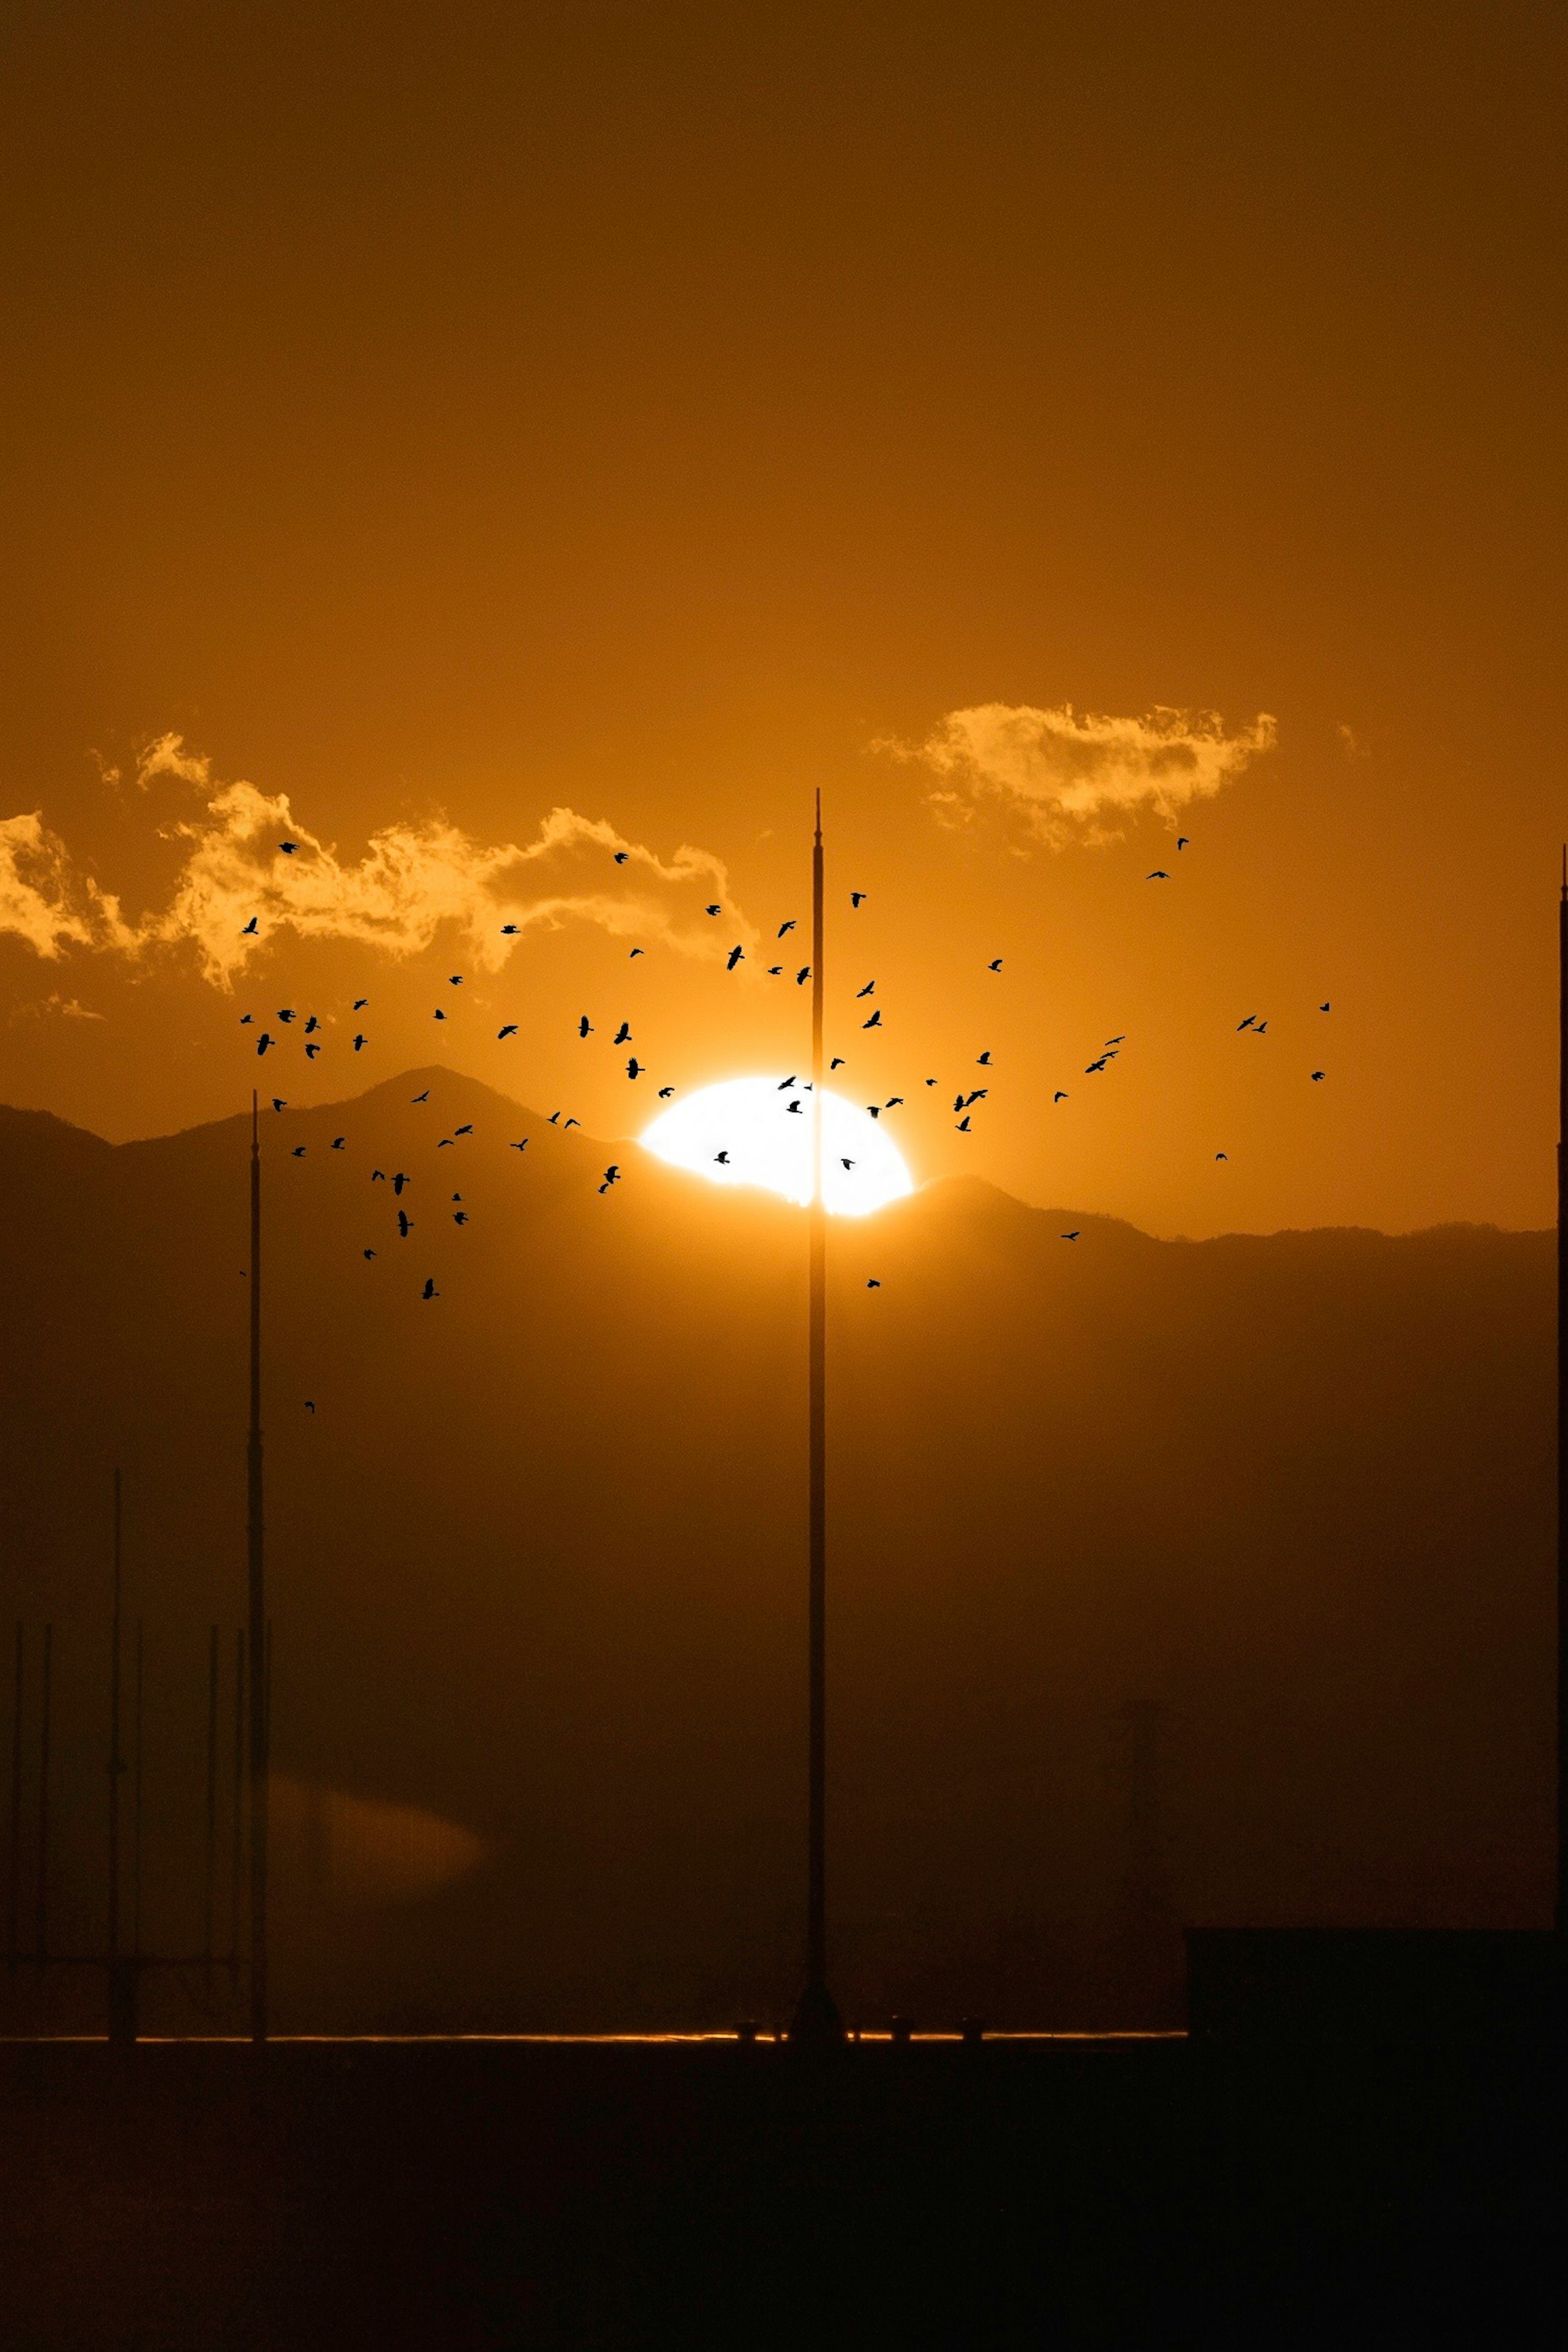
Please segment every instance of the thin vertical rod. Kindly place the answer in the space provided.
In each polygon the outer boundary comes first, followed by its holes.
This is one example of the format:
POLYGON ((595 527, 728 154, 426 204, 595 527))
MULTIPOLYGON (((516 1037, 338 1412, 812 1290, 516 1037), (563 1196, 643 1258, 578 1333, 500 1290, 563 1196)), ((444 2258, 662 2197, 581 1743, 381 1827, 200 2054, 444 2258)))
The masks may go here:
POLYGON ((135 1622, 133 1683, 133 1790, 131 1906, 132 1950, 140 1956, 141 1948, 143 1835, 143 1717, 144 1661, 142 1621, 139 1618, 135 1622))
POLYGON ((203 1968, 204 1990, 210 1994, 214 1960, 216 1880, 217 1832, 219 1661, 219 1629, 214 1623, 209 1630, 204 1899, 203 1968))
POLYGON ((52 1728, 52 1622, 46 1622, 43 1632, 41 1715, 40 1724, 37 1849, 37 1853, 35 1957, 43 1961, 47 1952, 47 1889, 48 1885, 50 1769, 52 1728))
POLYGON ((269 1754, 267 1658, 267 1603, 265 1572, 263 1454, 261 1410, 262 1333, 261 1312, 261 1167, 257 1098, 254 1091, 250 1178, 250 1237, 249 1426, 247 1454, 247 1543, 250 1695, 249 1728, 250 1790, 250 2036, 255 2044, 265 2044, 268 2032, 267 1900, 269 1805, 269 1754))
POLYGON ((18 1619, 15 1631, 14 1691, 12 1725, 8 1895, 8 1963, 14 1973, 19 1958, 21 1864, 25 1624, 18 1619))
POLYGON ((246 1635, 243 1628, 236 1632, 234 1696, 234 1735, 231 1831, 231 1887, 229 1952, 231 1979, 237 1974, 243 1908, 244 1866, 246 1678, 246 1635))
POLYGON ((812 865, 811 1190, 810 1206, 809 1410, 810 1551, 809 1629, 809 1832, 807 1976, 810 1992, 826 1988, 827 1959, 825 1828, 826 1717, 825 1298, 826 1219, 823 1179, 824 863, 819 790, 817 795, 812 865))
POLYGON ((111 1965, 119 1958, 120 1927, 120 1787, 125 1767, 121 1748, 122 1551, 121 1474, 118 1466, 113 1473, 111 1624, 110 1628, 108 1864, 108 1949, 111 1965))
POLYGON ((1557 1160, 1557 1647, 1556 1696, 1557 1769, 1555 1925, 1560 1934, 1568 1929, 1568 847, 1563 846, 1559 920, 1559 1135, 1557 1160))

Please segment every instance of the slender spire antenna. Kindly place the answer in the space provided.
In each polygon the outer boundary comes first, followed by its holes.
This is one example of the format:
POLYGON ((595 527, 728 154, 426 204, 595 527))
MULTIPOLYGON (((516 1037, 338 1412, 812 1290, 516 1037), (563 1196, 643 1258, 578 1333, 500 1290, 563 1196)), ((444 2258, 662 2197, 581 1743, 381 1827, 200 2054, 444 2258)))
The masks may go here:
POLYGON ((126 1767, 121 1749, 122 1566, 121 1474, 118 1466, 113 1473, 112 1528, 112 1586, 110 1676, 110 1751, 108 1768, 110 1789, 108 1865, 108 1950, 111 1973, 119 1960, 120 1927, 120 1784, 126 1767))
POLYGON ((825 1421, 826 1225, 823 1170, 824 870, 820 789, 816 795, 812 867, 811 1187, 809 1210, 809 1793, 806 1982, 794 2020, 791 2039, 814 2047, 840 2042, 843 2028, 827 1984, 825 1828, 826 1726, 825 1631, 826 1570, 825 1421))
POLYGON ((250 1809, 250 2033, 254 2044, 264 2045, 268 2037, 267 1897, 269 1803, 269 1731, 266 1657, 267 1601, 265 1570, 263 1451, 261 1412, 261 1166, 257 1095, 254 1091, 250 1171, 249 1423, 247 1452, 247 1528, 250 1809))
POLYGON ((1560 1934, 1568 1930, 1568 845, 1563 846, 1559 916, 1559 1136, 1557 1153, 1557 1774, 1555 1925, 1560 1934))

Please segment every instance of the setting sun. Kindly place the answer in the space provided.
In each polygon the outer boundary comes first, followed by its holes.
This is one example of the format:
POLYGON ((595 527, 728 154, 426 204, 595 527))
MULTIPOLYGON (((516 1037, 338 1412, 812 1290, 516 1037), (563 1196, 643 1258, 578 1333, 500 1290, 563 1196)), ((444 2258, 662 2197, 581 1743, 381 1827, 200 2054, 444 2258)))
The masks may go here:
MULTIPOLYGON (((802 1080, 749 1076, 710 1085, 661 1114, 640 1138, 643 1148, 669 1163, 726 1184, 759 1186, 804 1205, 811 1196, 810 1088, 802 1080)), ((829 1091, 822 1095, 825 1207, 833 1214, 864 1215, 915 1190, 910 1172, 892 1139, 866 1110, 829 1091)))

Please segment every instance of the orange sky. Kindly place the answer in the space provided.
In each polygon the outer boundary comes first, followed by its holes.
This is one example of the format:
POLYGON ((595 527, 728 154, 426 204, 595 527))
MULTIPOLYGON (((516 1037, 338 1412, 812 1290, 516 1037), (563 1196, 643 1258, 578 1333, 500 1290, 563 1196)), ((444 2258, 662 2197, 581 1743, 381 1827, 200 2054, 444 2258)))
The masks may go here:
POLYGON ((0 910, 0 1094, 123 1137, 218 1115, 253 1082, 245 1009, 318 1011, 327 1049, 266 1065, 290 1100, 325 1099, 439 1057, 616 1139, 651 1110, 578 1013, 629 1018, 660 1083, 800 1064, 805 992, 704 956, 699 874, 723 868, 726 947, 803 912, 810 788, 825 790, 834 892, 834 1034, 868 1100, 943 1078, 900 1129, 918 1177, 971 1168, 1033 1201, 1123 1213, 1162 1234, 1323 1223, 1547 1222, 1552 1195, 1554 873, 1568 810, 1562 788, 1562 26, 1539 9, 504 7, 124 11, 85 5, 8 27, 1 151, 7 471, 0 794, 18 882, 0 910), (991 769, 945 774, 874 745, 928 743, 951 714, 990 706, 1142 720, 1159 709, 1216 712, 1232 740, 1270 714, 1276 738, 1171 825, 1143 803, 1042 842, 991 769), (256 959, 225 986, 204 975, 198 940, 216 902, 178 889, 227 872, 213 798, 239 778, 287 803, 330 935, 374 837, 402 843, 400 953, 337 935, 299 941, 274 896, 256 959), (568 896, 603 898, 641 872, 664 927, 636 962, 599 910, 532 933, 491 973, 458 932, 420 929, 437 823, 468 885, 563 806, 672 868, 684 844, 713 861, 670 878, 590 837, 562 851, 568 896), (988 1047, 998 1074, 983 1120, 961 1138, 945 1107, 988 1047), (885 1033, 865 1039, 852 992, 875 975, 885 1033), (184 751, 138 785, 133 754, 173 736, 184 751), (1122 1058, 1086 1077, 1102 1041, 1125 1032, 1122 1058))

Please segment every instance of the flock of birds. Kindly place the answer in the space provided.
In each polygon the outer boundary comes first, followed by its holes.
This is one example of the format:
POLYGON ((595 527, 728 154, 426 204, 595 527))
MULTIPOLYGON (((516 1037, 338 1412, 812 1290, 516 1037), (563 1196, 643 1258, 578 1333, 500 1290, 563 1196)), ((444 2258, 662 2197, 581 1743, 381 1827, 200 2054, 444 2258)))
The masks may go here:
MULTIPOLYGON (((284 1006, 275 1013, 280 1034, 261 1027, 254 1049, 262 1060, 297 1033, 308 1064, 313 1064, 324 1049, 323 1022, 319 1014, 284 1006)), ((971 1134, 975 1111, 990 1098, 988 1083, 957 1087, 951 1104, 955 1131, 971 1134)), ((370 1181, 392 1185, 397 1236, 406 1241, 415 1227, 400 1201, 413 1179, 406 1172, 373 1169, 370 1181)), ((1122 1054, 1128 1036, 1124 1032, 1104 1040, 1084 1068, 1084 1076, 1102 1076, 1122 1054)), ((1269 1017, 1250 1013, 1237 1024, 1237 1034, 1260 1038, 1268 1034, 1269 1017)), ((650 1066, 632 1049, 623 1065, 627 1081, 636 1084, 650 1075, 650 1066)), ((863 1107, 873 1120, 905 1106, 905 1097, 898 1094, 863 1107)), ((610 1040, 612 1051, 636 1045, 629 1017, 621 1019, 610 1040)), ((461 1192, 454 1192, 447 1205, 453 1225, 461 1230, 470 1223, 461 1192)), ((612 1191, 624 1176, 621 1163, 611 1162, 596 1186, 601 1196, 612 1191)), ((473 1122, 465 1122, 437 1142, 436 1150, 453 1148, 474 1133, 473 1122)), ((737 942, 725 956, 725 970, 730 974, 747 958, 744 942, 737 942)), ((545 1122, 564 1131, 581 1126, 579 1118, 556 1109, 545 1122)), ((576 1019, 576 1035, 581 1043, 600 1033, 585 1012, 576 1019)), ((883 1029, 883 1007, 873 1004, 860 1026, 868 1033, 883 1029)), ((810 1091, 810 1083, 792 1074, 779 1083, 779 1092, 810 1091)), ((419 1296, 426 1303, 442 1296, 433 1276, 424 1278, 419 1296)), ((778 925, 775 948, 799 929, 792 916, 778 925)), ((784 979, 789 974, 787 958, 764 968, 768 979, 784 979)), ((504 1043, 520 1033, 516 1021, 501 1024, 495 1042, 504 1043)), ((992 1048, 977 1054, 974 1066, 988 1074, 994 1067, 992 1048)), ((856 992, 857 1005, 875 996, 877 982, 873 977, 856 992)), ((371 1042, 364 1031, 356 1029, 350 1045, 357 1055, 371 1042)), ((812 975, 809 962, 792 972, 796 987, 803 987, 812 975)), ((851 913, 858 911, 869 895, 859 889, 848 893, 851 913)), ((659 1101, 673 1099, 676 1087, 669 1082, 653 1089, 659 1101)), ((253 915, 243 927, 242 937, 259 936, 259 917, 253 915)), ((1169 882, 1169 870, 1155 868, 1145 878, 1151 883, 1169 882)), ((1001 975, 1005 959, 998 954, 984 967, 991 975, 1001 975)), ((785 1110, 803 1114, 801 1093, 792 1093, 785 1110)), ((715 920, 725 911, 720 901, 705 905, 705 916, 715 920)), ((277 845, 284 856, 296 856, 298 844, 287 840, 277 845)), ((1053 1107, 1070 1099, 1069 1089, 1057 1087, 1051 1097, 1053 1107)), ((347 1150, 349 1138, 338 1135, 328 1147, 332 1152, 347 1150)), ((352 1000, 355 1017, 370 1007, 368 995, 352 1000)), ((256 1015, 249 1010, 240 1016, 241 1027, 256 1027, 256 1015)), ((448 1021, 446 1006, 437 1004, 431 1017, 439 1024, 448 1021)), ((447 976, 450 988, 464 987, 465 975, 456 971, 447 976)), ((517 936, 521 926, 508 922, 499 927, 502 936, 517 936)), ((1076 1227, 1059 1235, 1064 1242, 1076 1242, 1083 1229, 1076 1227)), ((720 1168, 731 1164, 727 1148, 713 1155, 720 1168)), ((273 1096, 272 1109, 279 1114, 288 1107, 286 1097, 273 1096)), ((830 1062, 830 1075, 848 1066, 840 1055, 830 1062)), ((1315 1067, 1310 1074, 1312 1084, 1324 1082, 1327 1071, 1315 1067)), ((612 853, 615 865, 623 866, 631 853, 622 850, 612 853)), ((361 1255, 369 1263, 380 1255, 374 1246, 365 1246, 361 1255)), ((304 1160, 309 1147, 298 1143, 289 1156, 304 1160)), ((416 1107, 429 1102, 429 1087, 411 1099, 416 1107)), ((508 1145, 520 1154, 528 1147, 527 1136, 508 1145)), ((1178 854, 1190 846, 1189 836, 1179 835, 1176 845, 1178 854)), ((934 1091, 941 1083, 936 1076, 925 1076, 924 1087, 934 1091)), ((1332 999, 1318 1006, 1321 1014, 1333 1013, 1332 999)), ((644 948, 631 948, 630 960, 644 957, 644 948)), ((841 1157, 846 1172, 857 1164, 852 1158, 841 1157)), ((881 1279, 872 1277, 865 1287, 881 1289, 881 1279)), ((1214 1153, 1216 1162, 1228 1161, 1222 1149, 1214 1153)))

